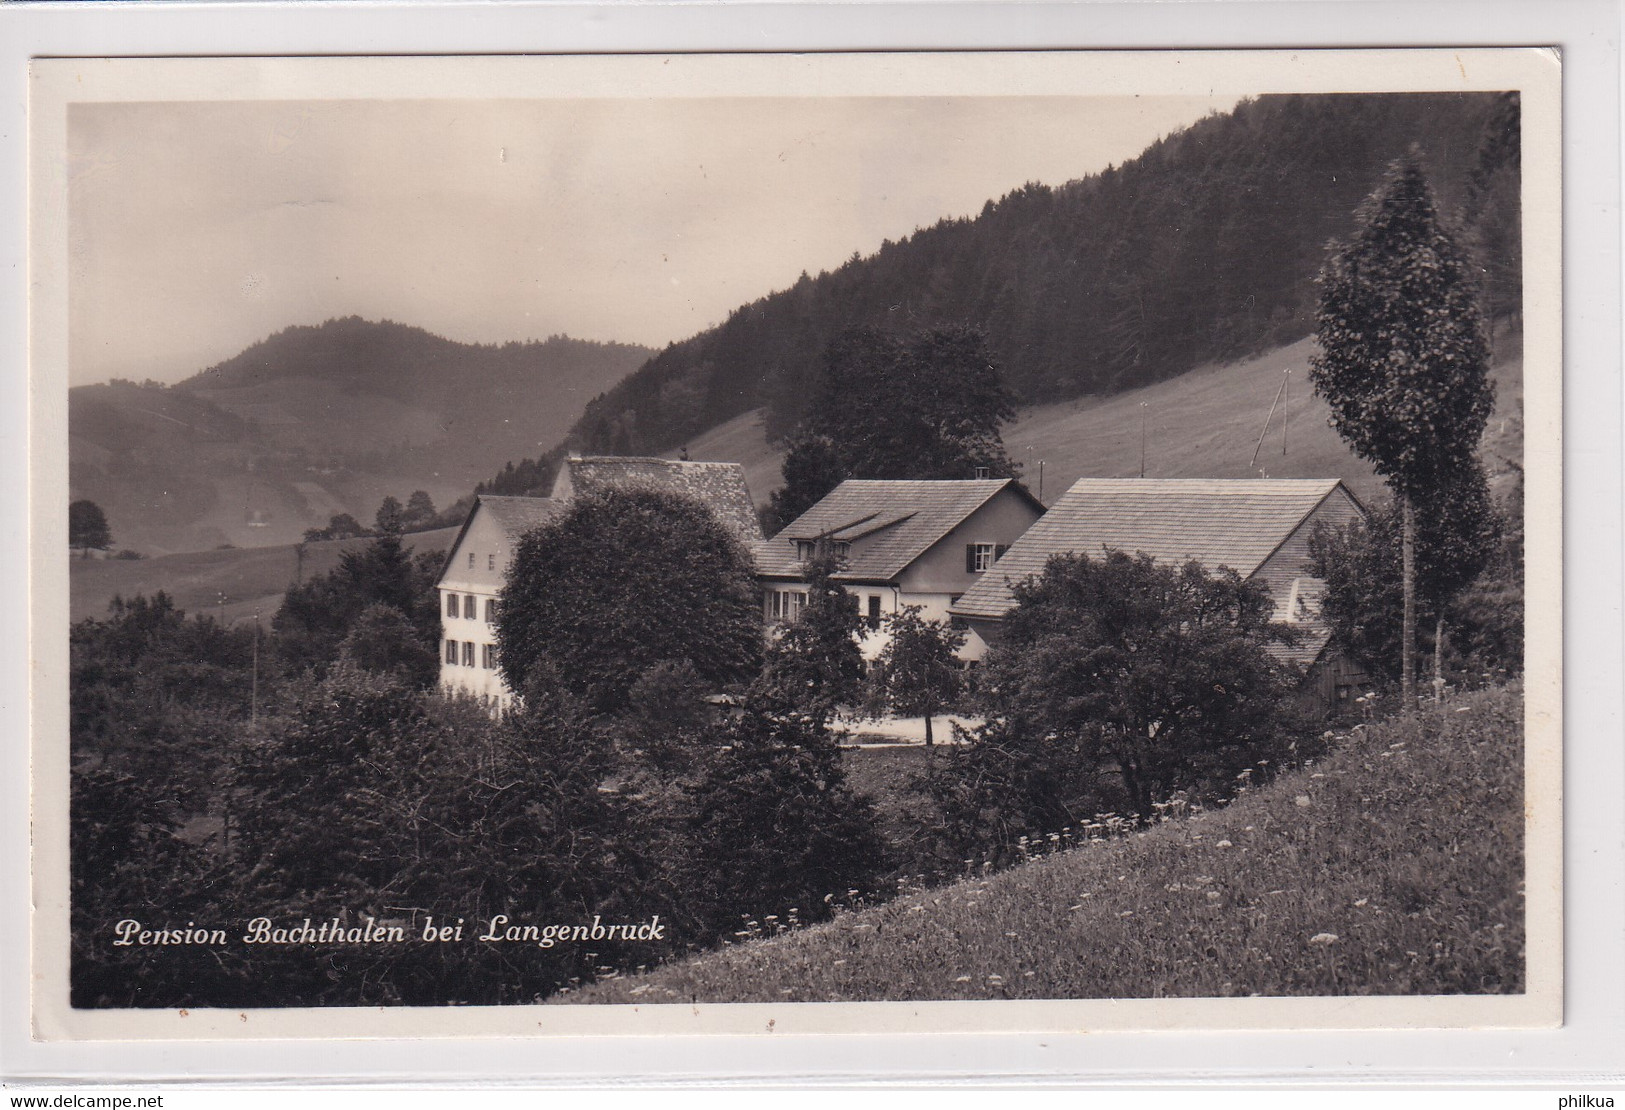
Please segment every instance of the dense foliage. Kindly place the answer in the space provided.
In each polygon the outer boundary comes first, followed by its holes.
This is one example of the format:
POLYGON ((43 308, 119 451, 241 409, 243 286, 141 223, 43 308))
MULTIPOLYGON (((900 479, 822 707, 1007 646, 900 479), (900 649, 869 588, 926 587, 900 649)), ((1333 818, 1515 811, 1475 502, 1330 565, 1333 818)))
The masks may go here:
POLYGON ((957 656, 967 634, 946 623, 925 618, 919 605, 909 605, 885 618, 886 643, 876 658, 869 677, 870 704, 879 712, 923 717, 925 744, 934 744, 932 718, 951 706, 960 691, 963 672, 957 656))
POLYGON ((737 309, 722 325, 671 346, 588 407, 572 436, 586 450, 633 454, 671 449, 722 420, 765 404, 770 435, 787 437, 816 406, 819 359, 835 337, 852 326, 908 330, 969 324, 985 330, 992 358, 1021 402, 1035 403, 1115 391, 1170 377, 1205 362, 1233 358, 1306 336, 1312 330, 1316 296, 1310 282, 1323 261, 1325 240, 1352 228, 1351 213, 1392 160, 1416 142, 1427 152, 1446 207, 1470 217, 1498 316, 1519 309, 1517 100, 1515 94, 1261 96, 1167 137, 1123 165, 1059 187, 1030 184, 986 205, 977 218, 949 219, 737 309))
MULTIPOLYGON (((1439 630, 1450 630, 1438 671, 1450 681, 1476 683, 1485 675, 1518 674, 1522 666, 1522 569, 1520 507, 1500 508, 1491 501, 1476 467, 1463 485, 1431 491, 1418 505, 1416 516, 1417 621, 1424 653, 1437 656, 1439 630)), ((1340 529, 1320 529, 1311 539, 1311 572, 1326 582, 1321 611, 1339 648, 1370 674, 1387 683, 1399 682, 1402 597, 1401 514, 1397 503, 1376 506, 1365 521, 1355 521, 1340 529)))
POLYGON ((87 557, 90 549, 107 549, 113 542, 111 531, 104 512, 95 502, 83 498, 70 503, 68 512, 69 534, 69 547, 80 549, 87 557))
POLYGON ((845 478, 884 479, 947 479, 975 477, 980 468, 990 477, 1013 477, 1016 469, 1004 450, 999 428, 1015 414, 1013 401, 979 331, 960 327, 923 330, 900 336, 870 328, 855 328, 836 337, 827 348, 812 407, 794 432, 783 469, 786 485, 771 496, 770 513, 774 531, 797 518, 845 478))
POLYGON ((498 612, 497 637, 502 673, 511 689, 524 690, 533 669, 544 662, 554 669, 565 686, 597 712, 617 712, 625 707, 630 689, 644 671, 662 663, 688 662, 702 679, 719 689, 749 681, 762 658, 761 608, 750 555, 735 536, 702 504, 662 489, 615 488, 573 500, 566 512, 525 536, 516 550, 498 612))
POLYGON ((839 707, 857 704, 863 692, 865 668, 857 641, 863 626, 856 597, 832 578, 840 565, 824 544, 805 567, 808 592, 797 619, 777 629, 767 648, 763 670, 753 689, 758 700, 781 713, 802 713, 822 729, 839 707))
POLYGON ((1021 837, 1048 834, 1110 809, 1149 819, 1179 790, 1227 790, 1239 772, 1278 757, 1294 736, 1289 699, 1296 675, 1270 657, 1269 647, 1292 637, 1286 627, 1272 622, 1273 604, 1263 584, 1244 581, 1226 568, 1210 575, 1194 562, 1181 566, 1158 564, 1148 557, 1109 551, 1102 557, 1057 555, 1040 576, 1015 585, 1016 600, 985 660, 976 692, 990 723, 941 762, 936 791, 944 815, 940 835, 954 852, 1007 848, 1021 837), (1103 771, 1114 769, 1115 789, 1103 771))
MULTIPOLYGON (((441 558, 430 553, 414 558, 397 531, 385 531, 360 550, 343 552, 339 566, 329 573, 289 587, 273 623, 277 655, 292 669, 312 667, 322 671, 339 658, 341 647, 362 616, 372 605, 393 608, 410 624, 421 644, 431 648, 439 643, 439 609, 436 588, 441 558)), ((434 673, 422 672, 425 681, 433 681, 434 673)))
POLYGON ((1488 375, 1489 337, 1470 260, 1446 228, 1418 161, 1412 156, 1392 164, 1381 186, 1359 207, 1357 232, 1347 243, 1333 244, 1319 280, 1321 291, 1317 322, 1318 351, 1311 359, 1310 374, 1316 390, 1330 405, 1332 426, 1388 483, 1400 511, 1401 590, 1400 681, 1406 704, 1414 698, 1417 594, 1416 538, 1418 512, 1432 510, 1435 549, 1433 590, 1443 593, 1461 589, 1481 568, 1462 557, 1488 548, 1480 536, 1489 501, 1476 452, 1495 399, 1488 375))
POLYGON ((1359 208, 1359 229, 1348 243, 1334 244, 1321 274, 1317 335, 1320 349, 1311 359, 1311 379, 1332 408, 1332 426, 1399 494, 1414 497, 1456 481, 1475 453, 1493 404, 1493 388, 1488 379, 1489 341, 1469 260, 1442 223, 1429 183, 1416 160, 1395 162, 1380 188, 1359 208))
POLYGON ((872 806, 846 786, 840 752, 828 731, 810 716, 769 712, 749 698, 742 712, 723 729, 689 792, 688 850, 692 865, 683 877, 684 899, 706 915, 705 923, 723 937, 751 921, 763 922, 770 913, 780 922, 813 921, 829 916, 833 904, 873 895, 886 867, 887 852, 877 833, 872 806))

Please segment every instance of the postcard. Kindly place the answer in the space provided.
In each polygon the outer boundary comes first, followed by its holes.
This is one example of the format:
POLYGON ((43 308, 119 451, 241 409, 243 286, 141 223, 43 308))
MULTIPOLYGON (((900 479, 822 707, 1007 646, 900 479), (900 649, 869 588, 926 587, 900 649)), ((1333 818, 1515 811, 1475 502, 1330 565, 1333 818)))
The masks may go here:
POLYGON ((1536 49, 35 59, 30 77, 33 1033, 43 1040, 840 1032, 1501 1028, 1557 1025, 1562 1018, 1560 62, 1536 49))

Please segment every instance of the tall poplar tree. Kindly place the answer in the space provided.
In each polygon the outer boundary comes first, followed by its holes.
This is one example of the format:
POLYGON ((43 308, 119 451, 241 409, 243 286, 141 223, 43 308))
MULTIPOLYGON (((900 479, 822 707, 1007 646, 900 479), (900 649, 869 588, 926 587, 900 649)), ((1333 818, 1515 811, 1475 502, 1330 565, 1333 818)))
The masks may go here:
POLYGON ((1406 706, 1415 705, 1416 541, 1415 507, 1429 492, 1451 486, 1476 464, 1475 453, 1493 404, 1493 388, 1488 379, 1489 341, 1467 257, 1443 226, 1430 188, 1414 153, 1392 165, 1380 186, 1358 209, 1358 230, 1347 243, 1333 244, 1319 278, 1321 293, 1316 325, 1320 352, 1311 358, 1311 379, 1332 410, 1331 425, 1387 482, 1401 511, 1403 603, 1401 642, 1401 691, 1406 706))

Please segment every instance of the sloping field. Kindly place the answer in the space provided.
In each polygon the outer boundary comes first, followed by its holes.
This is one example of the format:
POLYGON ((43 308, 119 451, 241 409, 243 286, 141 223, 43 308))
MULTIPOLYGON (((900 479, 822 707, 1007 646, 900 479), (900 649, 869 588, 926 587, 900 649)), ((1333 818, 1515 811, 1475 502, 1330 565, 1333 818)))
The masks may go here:
MULTIPOLYGON (((280 606, 283 593, 299 571, 294 545, 174 554, 141 560, 72 559, 70 571, 70 611, 72 621, 105 616, 113 596, 131 597, 165 590, 186 613, 210 613, 228 622, 251 616, 256 608, 267 623, 280 606)), ((305 544, 302 574, 305 579, 328 572, 338 565, 341 552, 366 546, 368 539, 347 540, 305 544)), ((407 535, 404 545, 417 552, 443 553, 455 538, 456 528, 407 535)))
MULTIPOLYGON (((1199 368, 1167 381, 1125 393, 1026 409, 1002 433, 1008 453, 1023 466, 1027 485, 1038 493, 1042 463, 1042 500, 1051 504, 1079 477, 1136 477, 1140 472, 1143 416, 1146 476, 1241 478, 1261 475, 1276 478, 1340 477, 1364 500, 1380 494, 1382 486, 1366 463, 1352 455, 1327 422, 1330 411, 1308 383, 1308 363, 1314 340, 1306 339, 1239 363, 1199 368), (1283 380, 1288 381, 1285 402, 1273 413, 1261 448, 1258 441, 1283 380)), ((752 412, 725 423, 687 444, 691 458, 744 463, 753 495, 761 504, 782 482, 779 471, 784 454, 765 443, 760 412, 752 412)), ((1499 336, 1493 372, 1498 401, 1484 440, 1485 459, 1493 475, 1507 472, 1502 457, 1522 462, 1522 348, 1520 335, 1499 336)))
POLYGON ((1327 758, 1244 795, 1223 809, 1051 855, 991 876, 903 895, 883 906, 843 914, 828 923, 764 940, 751 941, 646 973, 597 984, 561 1001, 641 1004, 715 1002, 1518 993, 1524 982, 1522 691, 1514 688, 1480 692, 1416 718, 1354 728, 1327 758))

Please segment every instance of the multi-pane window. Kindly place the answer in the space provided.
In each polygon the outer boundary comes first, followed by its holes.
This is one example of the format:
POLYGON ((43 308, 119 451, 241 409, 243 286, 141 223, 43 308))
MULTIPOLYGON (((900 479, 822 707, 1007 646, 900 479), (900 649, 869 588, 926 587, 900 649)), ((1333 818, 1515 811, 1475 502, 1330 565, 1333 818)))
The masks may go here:
POLYGON ((790 622, 798 619, 805 600, 805 594, 799 591, 770 589, 766 592, 767 616, 772 620, 790 622))
POLYGON ((496 571, 496 555, 493 553, 488 554, 488 560, 487 567, 488 571, 496 571))
POLYGON ((813 559, 816 553, 816 545, 815 541, 799 540, 796 543, 798 560, 807 561, 813 559))
POLYGON ((458 642, 454 640, 448 639, 445 642, 445 663, 455 665, 459 662, 458 642))
POLYGON ((474 569, 476 560, 476 554, 471 551, 468 556, 468 565, 469 569, 474 569))
POLYGON ((978 572, 985 571, 993 565, 995 558, 995 545, 991 543, 976 543, 975 548, 975 554, 973 564, 973 571, 978 572))
POLYGON ((490 644, 481 644, 481 668, 487 670, 494 669, 494 645, 490 644))
POLYGON ((478 615, 478 601, 476 597, 472 595, 465 596, 464 615, 467 619, 477 619, 478 615))
POLYGON ((875 627, 879 625, 881 618, 881 596, 870 594, 867 599, 867 620, 871 627, 875 627))
POLYGON ((496 621, 497 603, 496 599, 488 598, 485 603, 485 622, 493 625, 496 621))
POLYGON ((459 616, 459 595, 449 592, 446 596, 446 616, 455 618, 459 616))
POLYGON ((475 666, 475 644, 472 642, 464 642, 462 646, 462 665, 470 667, 475 666))

